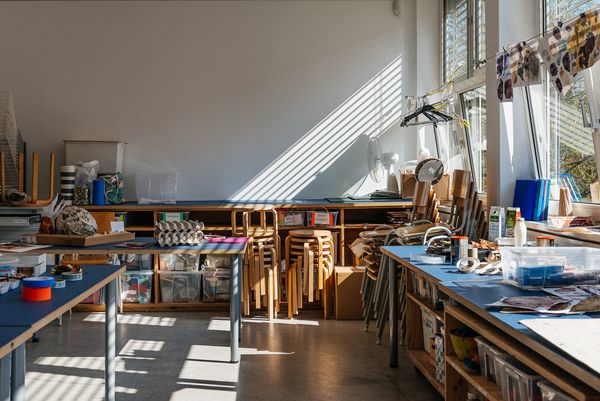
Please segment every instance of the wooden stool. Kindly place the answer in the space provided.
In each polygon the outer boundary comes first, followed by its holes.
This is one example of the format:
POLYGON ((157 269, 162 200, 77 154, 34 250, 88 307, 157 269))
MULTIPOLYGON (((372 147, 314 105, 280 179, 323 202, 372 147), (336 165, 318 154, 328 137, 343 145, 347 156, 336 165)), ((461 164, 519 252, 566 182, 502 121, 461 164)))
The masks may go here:
POLYGON ((280 241, 277 222, 277 216, 275 210, 234 210, 232 214, 232 231, 234 236, 244 236, 249 238, 247 249, 244 259, 242 275, 242 292, 243 314, 249 316, 253 297, 256 310, 266 306, 269 320, 275 318, 277 313, 280 309, 280 285, 281 273, 279 268, 280 264, 280 241), (259 226, 252 226, 252 218, 258 215, 259 226), (270 225, 268 215, 272 216, 270 225))
POLYGON ((304 295, 310 303, 321 299, 324 310, 324 316, 326 320, 332 306, 332 293, 330 276, 333 274, 335 262, 335 243, 331 232, 326 230, 301 229, 303 230, 291 230, 286 240, 285 248, 286 272, 286 282, 288 306, 288 317, 292 318, 303 306, 304 295))

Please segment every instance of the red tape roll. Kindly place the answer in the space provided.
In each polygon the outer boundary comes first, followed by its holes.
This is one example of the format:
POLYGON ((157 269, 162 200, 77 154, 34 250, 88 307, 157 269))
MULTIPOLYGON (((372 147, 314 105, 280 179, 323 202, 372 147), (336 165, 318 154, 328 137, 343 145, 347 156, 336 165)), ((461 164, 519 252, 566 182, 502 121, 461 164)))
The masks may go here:
POLYGON ((51 299, 51 287, 39 288, 22 287, 22 300, 27 301, 46 301, 51 299))

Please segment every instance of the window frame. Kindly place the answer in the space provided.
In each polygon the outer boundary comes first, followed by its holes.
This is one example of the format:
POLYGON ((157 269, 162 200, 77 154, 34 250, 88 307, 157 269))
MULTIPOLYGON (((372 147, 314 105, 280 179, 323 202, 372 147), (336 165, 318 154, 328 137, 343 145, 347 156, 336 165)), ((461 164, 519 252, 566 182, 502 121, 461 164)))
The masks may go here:
MULTIPOLYGON (((485 10, 485 0, 465 0, 467 4, 467 50, 466 69, 465 73, 455 77, 455 82, 467 81, 476 76, 477 71, 481 70, 480 66, 480 62, 485 60, 486 54, 483 55, 483 59, 478 59, 482 56, 478 54, 479 46, 479 37, 478 33, 479 27, 478 15, 479 7, 479 1, 484 1, 483 5, 485 10)), ((442 34, 441 41, 441 78, 442 82, 447 81, 447 76, 451 71, 446 71, 446 56, 447 54, 445 46, 447 42, 446 19, 447 0, 442 0, 441 19, 442 34)))

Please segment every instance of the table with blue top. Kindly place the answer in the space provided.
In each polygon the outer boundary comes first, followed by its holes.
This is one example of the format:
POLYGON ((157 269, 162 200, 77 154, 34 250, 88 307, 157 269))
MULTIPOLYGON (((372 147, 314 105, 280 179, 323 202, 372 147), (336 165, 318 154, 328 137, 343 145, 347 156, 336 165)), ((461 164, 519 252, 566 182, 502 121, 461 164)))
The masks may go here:
POLYGON ((570 373, 579 378, 600 393, 600 377, 589 369, 569 356, 560 349, 554 346, 530 329, 521 323, 521 321, 531 319, 600 319, 600 314, 566 315, 541 315, 518 313, 501 313, 497 307, 486 306, 505 297, 528 296, 548 296, 546 292, 525 290, 500 282, 488 282, 484 283, 455 281, 444 281, 439 284, 440 290, 448 295, 459 304, 479 317, 490 323, 494 327, 510 336, 557 365, 562 367, 570 373))
POLYGON ((414 271, 434 284, 438 284, 445 281, 489 281, 500 280, 501 278, 497 276, 483 276, 472 273, 465 273, 459 272, 455 266, 451 264, 441 264, 435 265, 413 262, 410 261, 410 255, 417 254, 425 254, 426 246, 383 246, 380 250, 389 257, 388 271, 389 279, 389 301, 390 339, 390 366, 394 368, 398 366, 398 298, 398 269, 399 267, 414 271))
POLYGON ((160 247, 152 237, 140 237, 130 242, 142 243, 147 246, 141 247, 123 247, 124 243, 108 244, 85 247, 65 246, 52 246, 20 254, 36 254, 43 253, 57 255, 76 255, 80 254, 91 255, 124 254, 193 254, 216 255, 226 255, 231 257, 230 274, 230 362, 237 363, 240 359, 239 347, 241 320, 241 271, 243 256, 246 251, 247 237, 236 237, 208 240, 200 245, 188 246, 176 246, 160 247))
MULTIPOLYGON (((10 382, 10 398, 1 398, 3 400, 21 401, 25 400, 25 341, 35 332, 39 330, 100 289, 105 287, 105 396, 107 401, 115 401, 116 316, 116 294, 117 280, 125 270, 124 266, 103 265, 95 266, 83 266, 83 278, 79 281, 68 281, 65 288, 52 289, 52 299, 47 301, 29 302, 21 300, 21 290, 13 290, 0 297, 0 307, 3 312, 0 316, 0 338, 7 336, 12 343, 12 350, 10 382)), ((6 391, 6 383, 3 379, 0 394, 4 395, 6 391)), ((7 345, 3 345, 2 350, 6 349, 7 345)), ((2 376, 6 377, 3 369, 2 376)))

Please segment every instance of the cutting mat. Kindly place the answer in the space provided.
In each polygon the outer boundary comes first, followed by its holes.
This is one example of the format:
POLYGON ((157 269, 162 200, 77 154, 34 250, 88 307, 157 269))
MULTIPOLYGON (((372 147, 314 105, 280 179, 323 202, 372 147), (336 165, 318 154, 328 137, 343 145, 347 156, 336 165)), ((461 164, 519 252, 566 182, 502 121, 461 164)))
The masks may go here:
POLYGON ((574 358, 586 365, 593 370, 600 374, 600 358, 597 357, 600 353, 600 318, 580 318, 576 319, 529 319, 521 320, 520 322, 574 358))

